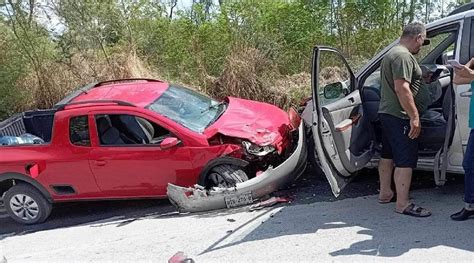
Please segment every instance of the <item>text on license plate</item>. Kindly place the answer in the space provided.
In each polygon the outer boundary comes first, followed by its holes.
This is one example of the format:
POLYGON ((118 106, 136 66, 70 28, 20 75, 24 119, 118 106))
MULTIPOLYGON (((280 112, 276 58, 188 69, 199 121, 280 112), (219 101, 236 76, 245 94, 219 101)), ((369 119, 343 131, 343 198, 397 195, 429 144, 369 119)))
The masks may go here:
POLYGON ((248 193, 245 193, 237 195, 227 196, 224 198, 227 208, 231 208, 245 205, 253 203, 253 200, 251 192, 246 192, 248 193))

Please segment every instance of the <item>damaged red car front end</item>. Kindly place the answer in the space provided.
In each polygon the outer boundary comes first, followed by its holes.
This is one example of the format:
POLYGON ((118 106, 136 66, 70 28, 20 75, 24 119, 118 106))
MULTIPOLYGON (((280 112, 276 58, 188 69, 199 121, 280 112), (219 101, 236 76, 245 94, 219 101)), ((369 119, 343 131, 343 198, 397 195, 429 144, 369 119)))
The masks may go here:
MULTIPOLYGON (((287 113, 275 106, 269 104, 229 97, 224 100, 227 106, 225 113, 202 133, 208 137, 209 144, 227 144, 240 145, 240 159, 244 161, 241 165, 242 170, 246 175, 246 180, 237 180, 231 186, 215 184, 208 188, 209 183, 204 180, 200 180, 199 184, 192 187, 182 187, 172 184, 168 185, 168 196, 171 202, 182 212, 193 212, 232 207, 251 203, 259 198, 277 190, 303 172, 306 165, 307 154, 301 120, 297 113, 292 109, 287 113)), ((224 162, 229 159, 223 158, 224 162)))
POLYGON ((252 143, 263 147, 264 146, 272 145, 281 153, 288 143, 288 133, 290 129, 295 129, 291 126, 288 114, 275 106, 264 103, 235 98, 229 97, 226 100, 228 104, 226 111, 219 120, 205 130, 204 134, 210 137, 220 134, 226 136, 245 139, 252 143))
MULTIPOLYGON (((297 129, 301 120, 297 114, 291 114, 287 113, 275 106, 269 104, 230 97, 226 97, 225 101, 227 106, 225 113, 214 123, 203 132, 209 139, 210 144, 221 144, 230 143, 242 146, 242 158, 249 162, 259 169, 266 169, 270 165, 277 165, 283 161, 291 152, 291 146, 295 139, 292 135, 297 129)), ((295 112, 291 108, 290 112, 295 112)))

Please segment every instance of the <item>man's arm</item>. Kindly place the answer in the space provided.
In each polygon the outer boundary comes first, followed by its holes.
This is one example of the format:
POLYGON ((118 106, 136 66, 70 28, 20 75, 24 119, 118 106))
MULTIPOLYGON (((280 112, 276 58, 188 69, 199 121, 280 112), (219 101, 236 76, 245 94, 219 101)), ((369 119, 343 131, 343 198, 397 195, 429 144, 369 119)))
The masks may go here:
POLYGON ((474 70, 474 57, 472 58, 471 59, 465 66, 466 66, 471 69, 474 70))
POLYGON ((474 68, 474 58, 472 58, 467 64, 460 68, 454 68, 455 76, 453 82, 458 85, 467 84, 471 83, 474 79, 474 70, 471 68, 474 68))
POLYGON ((410 88, 410 84, 407 80, 403 79, 394 79, 395 91, 402 107, 410 118, 410 124, 411 128, 408 135, 412 140, 418 137, 421 131, 421 128, 419 114, 410 88))
POLYGON ((473 80, 474 82, 474 76, 472 77, 463 77, 458 74, 456 74, 453 81, 455 83, 453 84, 459 85, 470 84, 473 80))

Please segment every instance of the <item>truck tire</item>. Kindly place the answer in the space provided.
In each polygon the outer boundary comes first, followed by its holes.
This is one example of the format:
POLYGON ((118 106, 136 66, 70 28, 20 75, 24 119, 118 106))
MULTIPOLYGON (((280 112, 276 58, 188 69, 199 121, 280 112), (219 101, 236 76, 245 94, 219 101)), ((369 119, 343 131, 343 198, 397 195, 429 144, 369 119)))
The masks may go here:
POLYGON ((234 165, 222 164, 212 168, 207 176, 206 181, 206 188, 209 189, 213 187, 231 188, 236 186, 237 183, 240 183, 248 180, 248 176, 242 168, 234 165))
POLYGON ((19 184, 10 188, 4 195, 4 205, 7 212, 11 218, 17 222, 28 225, 42 223, 49 217, 52 209, 52 204, 47 201, 47 200, 38 190, 31 186, 26 184, 19 184))

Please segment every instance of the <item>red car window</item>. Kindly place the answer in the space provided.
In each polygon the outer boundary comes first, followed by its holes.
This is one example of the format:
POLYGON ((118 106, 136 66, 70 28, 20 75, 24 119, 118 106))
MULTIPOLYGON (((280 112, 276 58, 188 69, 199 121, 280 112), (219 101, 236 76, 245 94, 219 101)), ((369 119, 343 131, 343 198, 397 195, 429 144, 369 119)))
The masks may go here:
POLYGON ((82 115, 84 116, 78 116, 70 118, 69 127, 69 133, 70 141, 73 145, 82 146, 91 146, 90 139, 88 120, 88 116, 86 115, 82 115))
POLYGON ((141 117, 127 114, 101 114, 99 115, 95 115, 95 119, 98 133, 99 140, 101 145, 106 146, 149 145, 158 145, 166 138, 171 136, 171 134, 168 130, 153 122, 141 117))

